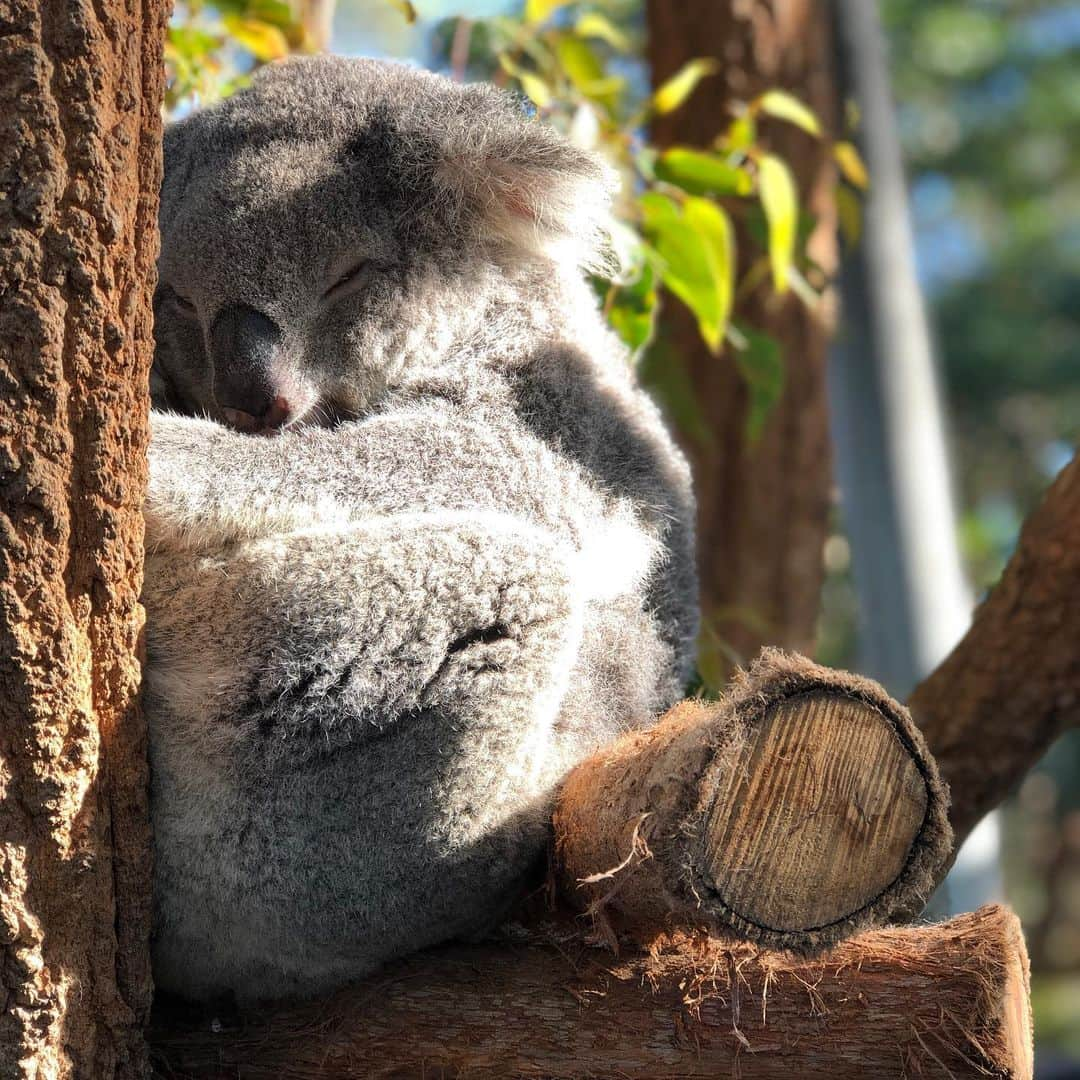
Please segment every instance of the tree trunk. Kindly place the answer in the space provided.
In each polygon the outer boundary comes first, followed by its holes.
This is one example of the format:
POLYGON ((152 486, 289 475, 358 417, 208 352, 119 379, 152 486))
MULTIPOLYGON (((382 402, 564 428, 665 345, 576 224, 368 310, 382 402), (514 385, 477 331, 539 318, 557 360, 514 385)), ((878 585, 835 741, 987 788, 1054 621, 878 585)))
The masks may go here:
POLYGON ((802 658, 771 651, 738 677, 721 702, 684 701, 648 730, 630 732, 576 767, 563 782, 554 815, 554 870, 563 897, 590 916, 601 938, 615 945, 621 932, 644 946, 673 925, 703 927, 772 947, 806 953, 819 952, 862 929, 884 924, 899 912, 921 911, 951 849, 945 789, 906 710, 869 680, 819 667, 802 658))
MULTIPOLYGON (((692 317, 677 301, 669 298, 662 320, 659 363, 683 365, 708 435, 697 441, 684 435, 683 441, 693 467, 699 504, 698 539, 707 666, 712 678, 723 677, 731 667, 730 653, 746 662, 766 643, 812 654, 823 572, 822 555, 829 511, 831 478, 826 391, 826 348, 832 321, 829 302, 812 312, 791 293, 779 298, 765 282, 738 303, 735 319, 766 330, 780 342, 786 369, 786 388, 757 445, 746 441, 747 393, 729 350, 715 358, 701 342, 692 317), (728 663, 717 663, 717 639, 729 655, 728 663)), ((654 134, 658 144, 708 144, 731 120, 730 106, 770 88, 788 89, 813 108, 829 131, 837 103, 830 68, 833 53, 828 6, 805 0, 683 0, 647 0, 648 50, 654 84, 664 81, 689 59, 712 54, 723 64, 720 75, 703 80, 688 105, 655 121, 654 134)), ((837 266, 834 170, 828 146, 784 122, 762 120, 766 141, 792 166, 802 203, 818 220, 809 242, 809 253, 828 276, 837 266)), ((746 234, 741 236, 740 275, 748 269, 746 234)))
POLYGON ((620 959, 583 947, 575 936, 524 932, 496 946, 454 947, 420 955, 361 985, 320 1003, 264 1009, 247 1026, 206 1023, 207 1017, 178 1027, 175 1017, 162 1017, 155 1042, 157 1063, 168 1080, 330 1080, 356 1077, 571 1078, 664 1080, 725 1077, 841 1080, 899 1076, 1031 1078, 1032 1053, 1026 952, 1016 916, 992 906, 937 926, 876 931, 846 941, 825 959, 809 961, 704 939, 684 941, 653 955, 620 959))
POLYGON ((1080 524, 1080 457, 1064 469, 1022 529, 1018 545, 1000 581, 976 612, 971 628, 953 652, 912 694, 909 704, 952 791, 951 821, 959 843, 988 811, 1000 803, 1063 730, 1080 725, 1080 524))
POLYGON ((142 1029, 152 997, 149 967, 150 867, 145 734, 138 706, 142 521, 148 398, 147 374, 152 352, 151 293, 157 249, 156 211, 159 179, 165 0, 146 0, 138 6, 112 0, 0 0, 0 492, 0 897, 3 943, 0 1073, 4 1078, 133 1077, 145 1074, 142 1029))

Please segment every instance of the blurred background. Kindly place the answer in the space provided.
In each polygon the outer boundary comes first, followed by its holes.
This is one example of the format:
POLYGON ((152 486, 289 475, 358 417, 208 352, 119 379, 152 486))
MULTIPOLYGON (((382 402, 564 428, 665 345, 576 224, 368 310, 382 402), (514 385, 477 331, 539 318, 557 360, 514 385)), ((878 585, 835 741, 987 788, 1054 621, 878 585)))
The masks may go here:
MULTIPOLYGON (((470 79, 488 78, 521 92, 525 106, 611 158, 625 176, 612 269, 595 281, 599 299, 682 438, 695 467, 702 506, 704 625, 698 689, 708 692, 765 641, 814 652, 822 662, 869 673, 903 698, 964 633, 974 604, 993 586, 1015 544, 1021 523, 1071 456, 1080 430, 1080 4, 1029 0, 853 0, 677 4, 667 0, 337 0, 224 0, 178 5, 169 38, 170 108, 176 116, 241 84, 254 64, 308 49, 399 59, 470 79)), ((1080 1076, 1080 731, 1061 739, 1003 809, 976 830, 935 908, 943 913, 1004 896, 1024 920, 1032 966, 1039 1076, 1080 1076)))

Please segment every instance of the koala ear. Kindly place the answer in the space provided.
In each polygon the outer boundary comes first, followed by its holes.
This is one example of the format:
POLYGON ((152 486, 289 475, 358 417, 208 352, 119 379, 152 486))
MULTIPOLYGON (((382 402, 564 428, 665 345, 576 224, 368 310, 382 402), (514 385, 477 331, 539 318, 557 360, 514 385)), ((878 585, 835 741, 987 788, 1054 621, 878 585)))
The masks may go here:
POLYGON ((609 233, 609 204, 619 182, 615 171, 595 155, 571 144, 546 124, 503 110, 501 114, 478 122, 474 116, 448 130, 436 166, 436 189, 453 215, 475 229, 478 223, 484 238, 515 245, 530 252, 589 269, 599 269, 604 265, 609 233))

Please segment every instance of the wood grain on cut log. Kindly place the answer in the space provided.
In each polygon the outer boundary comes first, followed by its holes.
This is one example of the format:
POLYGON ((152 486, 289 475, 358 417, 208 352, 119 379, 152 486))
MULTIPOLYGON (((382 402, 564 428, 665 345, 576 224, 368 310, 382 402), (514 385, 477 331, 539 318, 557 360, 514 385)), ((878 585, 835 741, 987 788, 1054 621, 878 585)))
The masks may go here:
POLYGON ((921 738, 904 709, 874 683, 815 665, 799 657, 768 650, 719 703, 684 701, 650 730, 630 733, 577 767, 564 783, 554 816, 556 878, 563 895, 596 918, 599 930, 610 936, 629 931, 637 940, 686 922, 729 930, 772 947, 812 952, 901 912, 920 911, 950 850, 946 794, 921 738))
POLYGON ((574 936, 533 930, 496 945, 448 948, 421 955, 328 1001, 260 1010, 257 1016, 214 1033, 207 1016, 185 1024, 162 1012, 152 1034, 159 1071, 168 1080, 333 1080, 346 1077, 607 1078, 653 1080, 727 1077, 841 1080, 899 1076, 1031 1078, 1032 1062, 1027 961, 1018 920, 1001 907, 989 907, 936 926, 873 931, 845 942, 825 958, 805 961, 754 947, 688 939, 655 955, 612 960, 608 953, 586 947, 574 936))
POLYGON ((0 835, 4 840, 0 860, 0 1076, 9 1079, 142 1077, 146 1056, 140 1029, 150 1010, 150 859, 145 732, 137 705, 145 455, 161 130, 162 52, 167 0, 0 0, 0 835))
POLYGON ((1080 724, 1080 580, 1080 461, 1078 457, 1061 472, 1038 508, 1025 522, 1016 550, 997 585, 976 612, 972 626, 955 650, 911 695, 910 707, 952 791, 951 820, 959 842, 967 835, 984 814, 1000 803, 1061 733, 1080 724))

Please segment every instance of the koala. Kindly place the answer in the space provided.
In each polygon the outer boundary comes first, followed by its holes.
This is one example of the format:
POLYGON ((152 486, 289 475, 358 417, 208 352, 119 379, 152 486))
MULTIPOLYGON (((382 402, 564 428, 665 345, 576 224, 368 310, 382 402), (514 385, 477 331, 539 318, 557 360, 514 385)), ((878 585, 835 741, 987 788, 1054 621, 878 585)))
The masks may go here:
POLYGON ((690 671, 697 615, 689 470, 601 314, 585 274, 601 256, 612 174, 598 158, 570 144, 503 92, 384 62, 323 57, 272 64, 235 96, 175 123, 166 131, 147 507, 145 707, 149 725, 155 858, 153 963, 158 988, 199 1000, 232 993, 240 1002, 322 993, 419 947, 485 932, 542 867, 555 788, 569 768, 622 730, 647 723, 679 697, 690 671))

